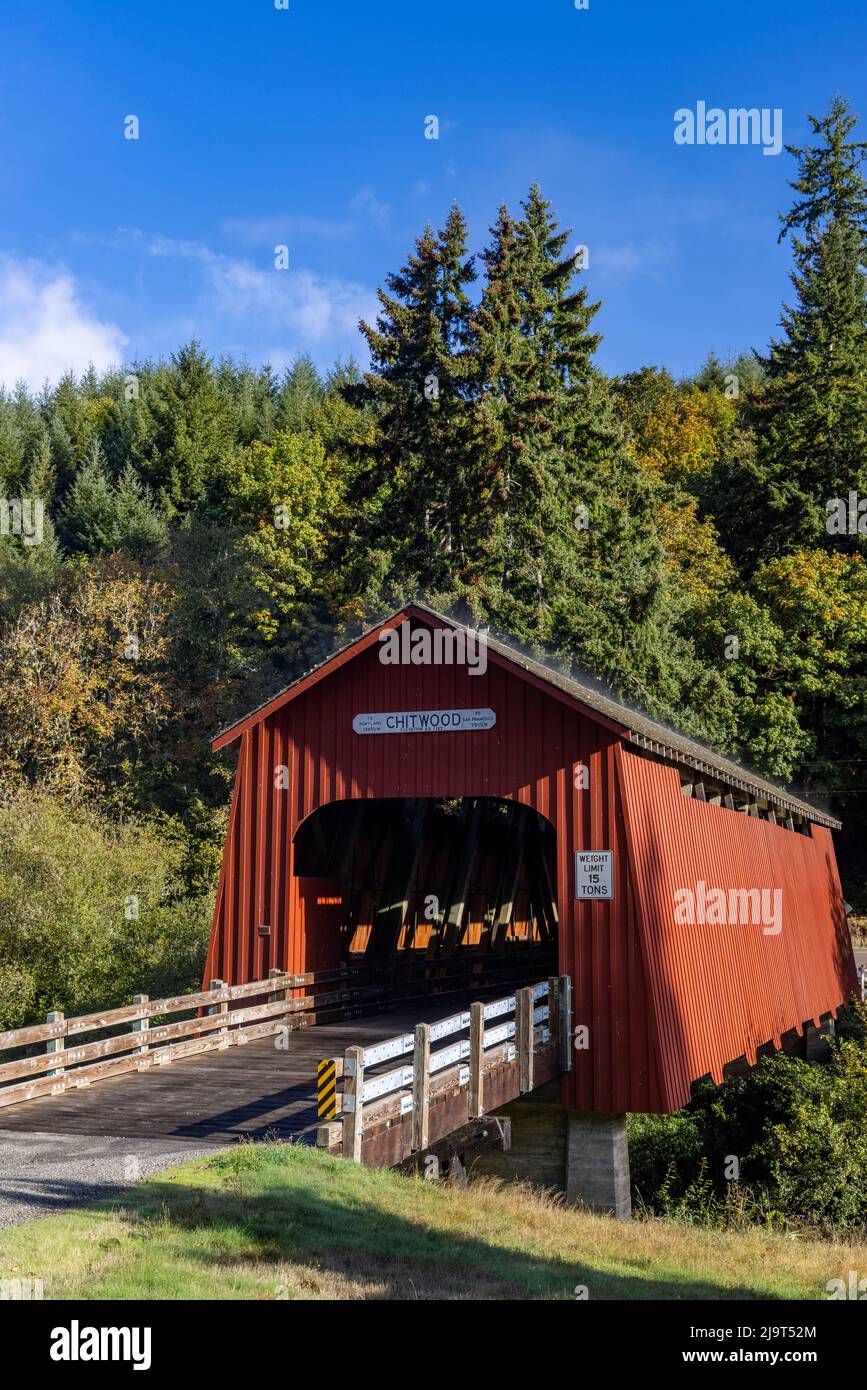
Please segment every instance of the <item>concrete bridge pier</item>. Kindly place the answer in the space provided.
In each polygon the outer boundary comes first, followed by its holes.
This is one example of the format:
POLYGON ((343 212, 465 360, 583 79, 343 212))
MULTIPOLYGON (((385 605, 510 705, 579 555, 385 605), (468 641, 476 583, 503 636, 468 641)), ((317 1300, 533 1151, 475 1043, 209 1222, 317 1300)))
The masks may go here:
POLYGON ((555 1080, 493 1112, 511 1120, 511 1149, 507 1152, 485 1153, 472 1162, 472 1172, 527 1182, 564 1194, 567 1204, 582 1205, 625 1221, 631 1218, 631 1194, 625 1114, 600 1114, 570 1111, 560 1104, 559 1081, 555 1080))
POLYGON ((631 1218, 631 1195, 628 1147, 625 1114, 602 1114, 566 1111, 565 1195, 568 1204, 583 1204, 594 1210, 611 1214, 618 1219, 627 1220, 631 1218))

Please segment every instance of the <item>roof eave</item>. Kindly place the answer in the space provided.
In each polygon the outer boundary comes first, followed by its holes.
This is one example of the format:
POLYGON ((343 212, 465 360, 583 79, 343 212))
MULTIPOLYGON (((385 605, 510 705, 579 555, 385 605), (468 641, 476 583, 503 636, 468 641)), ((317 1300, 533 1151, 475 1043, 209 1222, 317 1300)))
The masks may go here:
MULTIPOLYGON (((841 829, 841 822, 825 812, 796 797, 719 754, 697 745, 695 753, 666 740, 666 729, 648 716, 639 715, 603 693, 583 688, 579 682, 552 669, 498 639, 488 638, 488 653, 500 667, 518 671, 524 679, 551 696, 585 712, 591 718, 635 746, 650 749, 674 763, 695 770, 764 799, 810 821, 834 829, 841 829), (623 715, 638 719, 654 733, 643 732, 625 719, 615 717, 622 708, 623 715), (710 760, 704 763, 700 755, 705 750, 710 760), (597 708, 600 702, 611 710, 597 708)), ((380 633, 411 616, 466 631, 466 625, 419 602, 410 602, 375 624, 238 721, 221 731, 211 743, 214 752, 230 746, 251 728, 310 689, 377 641, 380 633)), ((671 733, 673 738, 692 744, 692 739, 671 733)))

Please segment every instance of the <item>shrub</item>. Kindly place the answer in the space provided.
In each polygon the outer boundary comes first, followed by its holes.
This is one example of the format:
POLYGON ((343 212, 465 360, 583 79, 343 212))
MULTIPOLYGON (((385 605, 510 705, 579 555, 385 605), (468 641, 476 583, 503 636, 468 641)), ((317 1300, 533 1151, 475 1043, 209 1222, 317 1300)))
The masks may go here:
POLYGON ((629 1123, 631 1166, 637 1204, 646 1210, 703 1225, 791 1224, 813 1226, 822 1230, 863 1228, 867 1220, 867 1040, 863 1007, 857 1006, 827 1064, 821 1065, 782 1055, 764 1059, 745 1077, 728 1079, 721 1086, 700 1082, 689 1105, 675 1116, 631 1116, 629 1123), (732 1181, 732 1157, 738 1160, 737 1180, 732 1181))
POLYGON ((157 996, 199 987, 212 906, 211 894, 185 895, 183 879, 183 846, 142 821, 115 822, 93 808, 66 806, 50 795, 20 787, 0 802, 0 1030, 40 1020, 49 1009, 60 1009, 69 1015, 122 1004, 138 991, 157 996))

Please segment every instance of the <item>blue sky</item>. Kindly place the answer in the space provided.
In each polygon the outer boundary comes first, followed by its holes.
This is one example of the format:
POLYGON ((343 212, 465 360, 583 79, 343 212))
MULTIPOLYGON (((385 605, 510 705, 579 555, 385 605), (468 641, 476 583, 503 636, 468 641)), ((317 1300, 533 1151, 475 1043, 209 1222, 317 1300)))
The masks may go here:
POLYGON ((501 200, 514 207, 536 179, 574 238, 591 248, 587 282, 602 301, 600 364, 611 372, 659 363, 679 374, 697 368, 711 347, 721 355, 768 343, 788 289, 788 252, 776 244, 776 213, 789 203, 790 158, 765 156, 757 146, 676 146, 674 110, 704 100, 710 105, 782 108, 784 140, 800 144, 807 133, 806 111, 821 111, 839 90, 867 117, 867 7, 853 0, 821 5, 802 0, 732 0, 707 6, 695 0, 592 0, 585 11, 569 0, 289 0, 285 11, 269 0, 149 0, 143 4, 53 0, 25 7, 3 0, 0 57, 0 380, 39 383, 73 367, 166 354, 195 334, 210 351, 283 366, 303 350, 324 365, 353 353, 364 361, 356 319, 373 311, 375 288, 403 259, 427 219, 440 224, 456 198, 469 216, 473 250, 481 246, 501 200), (440 120, 440 140, 424 139, 424 119, 434 113, 440 120), (289 247, 289 270, 273 268, 277 244, 289 247), (124 139, 126 116, 139 116, 140 139, 124 139))

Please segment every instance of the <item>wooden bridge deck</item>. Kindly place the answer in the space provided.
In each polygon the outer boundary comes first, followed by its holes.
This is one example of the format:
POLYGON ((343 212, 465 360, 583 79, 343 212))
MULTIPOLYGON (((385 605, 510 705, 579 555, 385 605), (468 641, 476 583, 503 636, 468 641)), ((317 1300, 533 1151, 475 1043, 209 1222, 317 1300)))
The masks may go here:
MULTIPOLYGON (((394 1011, 299 1029, 286 1035, 285 1049, 279 1049, 272 1037, 100 1081, 90 1086, 0 1109, 0 1143, 4 1132, 45 1132, 175 1139, 224 1145, 243 1138, 260 1139, 271 1137, 314 1143, 317 1121, 315 1103, 317 1062, 322 1057, 341 1056, 350 1045, 368 1046, 459 1010, 461 999, 433 999, 426 1009, 416 1002, 406 1012, 394 1011)), ((480 996, 476 991, 466 996, 466 1003, 480 996)))

